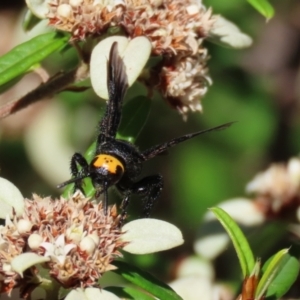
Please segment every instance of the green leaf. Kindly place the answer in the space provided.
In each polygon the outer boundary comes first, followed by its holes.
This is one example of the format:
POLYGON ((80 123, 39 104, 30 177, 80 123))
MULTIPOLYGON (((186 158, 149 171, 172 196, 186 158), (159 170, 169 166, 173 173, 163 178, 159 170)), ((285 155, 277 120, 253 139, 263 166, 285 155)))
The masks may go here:
POLYGON ((270 258, 264 265, 262 269, 263 275, 258 285, 256 293, 257 298, 265 294, 267 298, 278 299, 282 297, 290 288, 297 278, 299 271, 299 263, 297 259, 289 254, 287 249, 283 249, 270 258))
POLYGON ((268 287, 277 274, 279 270, 279 268, 281 264, 288 252, 288 249, 283 249, 274 255, 268 262, 268 264, 264 266, 263 271, 264 272, 262 277, 258 284, 255 295, 256 298, 260 299, 265 293, 268 287))
POLYGON ((270 3, 266 0, 247 0, 257 11, 265 17, 266 17, 267 20, 271 19, 274 15, 274 9, 270 3))
POLYGON ((123 107, 121 123, 119 128, 117 138, 129 141, 129 142, 133 143, 144 126, 148 118, 150 111, 151 103, 151 99, 144 96, 137 96, 127 102, 123 107))
POLYGON ((215 215, 227 232, 230 237, 238 256, 244 279, 246 276, 250 276, 255 264, 255 260, 253 254, 246 238, 243 233, 239 227, 235 222, 223 209, 216 207, 210 209, 215 215))
POLYGON ((30 71, 31 67, 39 63, 48 56, 52 53, 61 49, 65 46, 68 40, 68 37, 54 32, 50 32, 36 37, 14 48, 9 52, 1 57, 0 58, 0 90, 4 86, 10 83, 19 77, 20 78, 28 72, 30 71))
POLYGON ((148 273, 139 269, 139 268, 130 265, 124 262, 119 261, 115 261, 113 264, 119 269, 114 270, 113 272, 117 273, 130 282, 133 283, 151 294, 157 298, 163 300, 182 300, 182 298, 171 289, 171 287, 160 281, 148 273))
POLYGON ((139 290, 129 287, 107 287, 104 289, 112 293, 123 299, 128 299, 133 300, 137 299, 142 300, 153 300, 154 298, 146 294, 139 290))

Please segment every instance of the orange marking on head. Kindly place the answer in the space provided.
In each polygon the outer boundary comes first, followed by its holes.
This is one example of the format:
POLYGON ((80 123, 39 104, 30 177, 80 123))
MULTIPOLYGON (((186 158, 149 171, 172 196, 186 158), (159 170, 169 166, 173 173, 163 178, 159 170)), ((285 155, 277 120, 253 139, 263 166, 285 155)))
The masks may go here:
POLYGON ((117 167, 119 167, 123 170, 121 171, 124 172, 124 167, 120 160, 119 160, 113 156, 106 154, 101 154, 96 156, 94 161, 93 164, 94 167, 99 168, 101 167, 106 169, 107 170, 111 173, 116 174, 117 170, 117 167))

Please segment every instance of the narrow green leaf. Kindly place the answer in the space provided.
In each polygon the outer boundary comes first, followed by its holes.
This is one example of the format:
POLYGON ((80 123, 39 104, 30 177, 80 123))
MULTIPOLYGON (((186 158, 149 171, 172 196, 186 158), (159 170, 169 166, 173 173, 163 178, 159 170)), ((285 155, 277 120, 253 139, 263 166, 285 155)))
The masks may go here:
POLYGON ((1 57, 0 58, 0 88, 16 78, 20 77, 28 72, 32 66, 39 63, 48 56, 52 53, 61 49, 65 46, 68 40, 68 37, 58 33, 54 32, 50 32, 36 37, 14 48, 9 52, 1 57))
POLYGON ((223 209, 216 207, 210 209, 215 215, 227 232, 230 237, 235 249, 237 253, 240 264, 244 278, 250 275, 253 269, 255 264, 255 260, 253 254, 246 238, 243 233, 239 227, 235 222, 223 209))
POLYGON ((255 294, 256 298, 260 299, 263 296, 267 289, 270 284, 277 274, 280 268, 281 264, 285 257, 288 253, 288 249, 283 249, 274 255, 268 263, 265 268, 266 269, 262 269, 264 273, 257 287, 256 293, 255 294))
POLYGON ((130 265, 124 262, 119 261, 115 261, 114 264, 118 269, 114 270, 113 272, 117 273, 130 282, 133 283, 151 294, 157 298, 163 300, 182 300, 182 298, 171 289, 171 287, 160 281, 147 272, 143 271, 136 267, 130 265))
POLYGON ((139 290, 129 287, 107 287, 104 289, 112 293, 123 299, 136 300, 136 299, 141 300, 152 300, 155 298, 148 295, 139 290))
POLYGON ((129 100, 123 108, 121 121, 120 128, 118 132, 117 138, 129 141, 129 142, 133 143, 144 126, 148 118, 150 112, 151 104, 151 99, 144 96, 138 96, 129 100))
POLYGON ((247 0, 254 8, 268 20, 272 18, 274 15, 274 9, 270 3, 266 0, 247 0))
POLYGON ((265 294, 266 297, 272 299, 278 299, 282 297, 290 288, 297 278, 299 271, 299 263, 297 259, 289 254, 287 249, 283 249, 270 258, 264 265, 262 269, 263 275, 258 285, 256 294, 259 296, 265 294))

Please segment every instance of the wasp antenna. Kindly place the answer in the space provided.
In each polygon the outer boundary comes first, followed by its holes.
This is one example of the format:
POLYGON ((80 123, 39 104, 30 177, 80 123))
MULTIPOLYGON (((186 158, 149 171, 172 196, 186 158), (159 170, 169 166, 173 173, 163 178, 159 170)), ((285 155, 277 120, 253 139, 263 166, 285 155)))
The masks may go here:
POLYGON ((85 178, 90 176, 90 174, 86 174, 84 175, 78 176, 70 179, 58 185, 57 186, 58 189, 62 188, 72 183, 74 183, 85 178))
POLYGON ((232 125, 235 121, 234 122, 230 122, 211 128, 207 129, 197 132, 189 134, 176 138, 173 139, 168 142, 158 145, 155 146, 143 152, 142 154, 144 161, 148 160, 166 151, 167 149, 172 147, 180 143, 197 136, 206 133, 225 129, 232 125))

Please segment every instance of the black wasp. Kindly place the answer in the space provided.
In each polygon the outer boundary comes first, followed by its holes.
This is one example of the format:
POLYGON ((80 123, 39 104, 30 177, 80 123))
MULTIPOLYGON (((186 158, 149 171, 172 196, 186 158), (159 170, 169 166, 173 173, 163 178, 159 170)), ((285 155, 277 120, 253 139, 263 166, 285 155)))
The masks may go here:
POLYGON ((153 175, 137 180, 142 170, 143 163, 164 152, 169 148, 174 146, 184 141, 192 138, 204 133, 227 128, 232 122, 221 125, 213 128, 185 135, 162 144, 154 146, 147 150, 141 151, 133 144, 123 140, 115 139, 120 122, 122 110, 122 104, 128 85, 125 65, 118 53, 116 41, 111 48, 107 65, 107 85, 109 98, 104 116, 100 122, 100 131, 98 136, 96 145, 95 156, 89 165, 87 161, 81 154, 75 153, 71 160, 71 171, 73 178, 59 185, 59 189, 71 183, 75 183, 74 190, 80 189, 83 193, 82 184, 82 180, 87 177, 90 177, 96 190, 96 199, 103 193, 104 195, 104 211, 107 212, 108 202, 108 188, 114 185, 123 196, 122 207, 122 216, 125 216, 127 207, 132 194, 136 194, 143 197, 143 216, 148 217, 153 206, 160 195, 163 187, 163 179, 161 175, 153 175), (81 166, 80 171, 77 165, 81 166))

